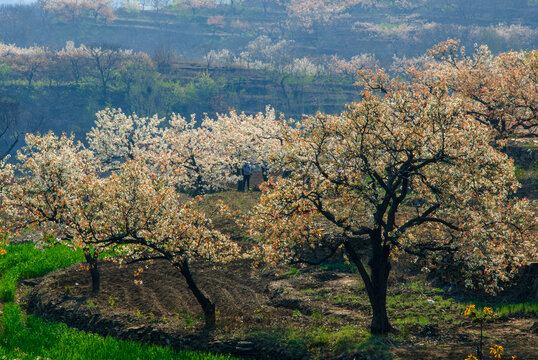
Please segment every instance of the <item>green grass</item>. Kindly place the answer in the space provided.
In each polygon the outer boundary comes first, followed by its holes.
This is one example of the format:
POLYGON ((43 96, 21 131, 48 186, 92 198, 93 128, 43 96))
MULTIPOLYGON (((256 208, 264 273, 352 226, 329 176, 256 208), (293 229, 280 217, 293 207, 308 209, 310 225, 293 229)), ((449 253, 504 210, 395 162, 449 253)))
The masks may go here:
POLYGON ((457 315, 461 313, 461 305, 451 298, 445 298, 441 296, 443 292, 441 289, 428 287, 424 282, 420 281, 400 285, 399 294, 387 296, 387 309, 394 325, 401 330, 403 335, 407 333, 408 327, 416 325, 424 326, 427 325, 458 324, 463 320, 457 315))
POLYGON ((139 344, 134 342, 117 340, 110 337, 102 337, 95 334, 87 333, 70 328, 64 324, 47 322, 33 316, 26 316, 21 310, 19 306, 9 302, 4 307, 1 322, 1 332, 3 338, 0 342, 0 356, 22 359, 50 358, 55 360, 68 359, 73 360, 82 359, 125 359, 127 354, 129 359, 213 359, 217 360, 234 359, 230 356, 224 355, 213 355, 195 352, 176 352, 169 348, 139 344))
POLYGON ((365 328, 357 326, 349 325, 336 328, 328 324, 318 325, 316 326, 306 326, 300 327, 290 326, 284 329, 261 329, 248 334, 260 338, 270 339, 273 342, 280 344, 296 351, 298 355, 302 353, 308 353, 309 357, 315 359, 320 359, 340 355, 343 353, 350 353, 358 351, 366 346, 371 336, 365 328))
POLYGON ((514 317, 538 317, 538 302, 511 303, 505 304, 491 304, 485 303, 481 301, 468 301, 463 305, 461 307, 461 311, 462 315, 466 305, 472 304, 476 305, 477 309, 481 309, 485 306, 492 308, 494 313, 493 318, 504 319, 514 317))
POLYGON ((526 303, 505 304, 495 307, 494 308, 494 312, 498 317, 503 318, 509 317, 518 316, 538 317, 538 302, 524 302, 526 303))
MULTIPOLYGON (((234 359, 230 356, 216 355, 211 355, 195 352, 176 352, 168 348, 138 344, 134 342, 119 341, 109 337, 104 337, 79 331, 68 327, 64 324, 47 322, 33 316, 26 316, 21 310, 19 306, 12 303, 18 281, 41 276, 47 273, 85 260, 81 251, 74 251, 64 245, 57 245, 40 250, 31 243, 9 245, 1 248, 6 252, 0 256, 0 299, 4 302, 3 313, 0 323, 0 357, 23 359, 47 358, 58 359, 125 359, 125 354, 129 354, 129 359, 234 359)), ((88 301, 89 306, 96 305, 88 301)))
POLYGON ((82 252, 80 250, 76 252, 67 247, 62 245, 58 245, 40 250, 36 249, 33 243, 7 245, 9 246, 0 248, 6 251, 5 255, 0 255, 0 274, 2 274, 0 281, 0 300, 5 302, 14 300, 16 286, 19 281, 26 279, 42 276, 50 272, 84 260, 82 252))

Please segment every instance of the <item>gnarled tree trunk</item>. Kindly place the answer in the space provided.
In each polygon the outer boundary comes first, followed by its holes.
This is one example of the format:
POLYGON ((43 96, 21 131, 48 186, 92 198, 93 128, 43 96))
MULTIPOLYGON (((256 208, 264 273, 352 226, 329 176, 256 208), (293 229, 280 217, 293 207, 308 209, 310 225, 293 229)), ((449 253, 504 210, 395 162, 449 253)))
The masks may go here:
POLYGON ((390 249, 386 246, 381 246, 381 239, 372 233, 370 240, 372 244, 372 256, 368 264, 371 270, 370 276, 365 268, 359 255, 350 240, 344 243, 345 248, 351 260, 357 267, 364 283, 368 295, 372 310, 372 319, 370 328, 371 334, 384 335, 394 330, 390 324, 386 308, 386 302, 388 278, 391 268, 389 257, 390 249))

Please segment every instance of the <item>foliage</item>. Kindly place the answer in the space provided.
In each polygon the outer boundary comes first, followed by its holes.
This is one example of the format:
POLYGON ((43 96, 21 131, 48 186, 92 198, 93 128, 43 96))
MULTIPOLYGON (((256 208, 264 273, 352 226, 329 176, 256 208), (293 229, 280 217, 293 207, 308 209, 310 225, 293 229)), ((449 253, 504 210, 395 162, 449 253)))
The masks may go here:
POLYGON ((140 117, 135 114, 129 116, 125 114, 119 109, 107 109, 100 111, 96 114, 95 126, 88 132, 87 137, 89 147, 97 156, 104 166, 104 170, 118 169, 125 159, 133 159, 138 156, 143 156, 145 149, 162 137, 162 130, 160 126, 164 120, 156 115, 152 117, 140 117))
MULTIPOLYGON (((54 230, 58 242, 83 250, 92 280, 92 294, 99 292, 99 272, 96 264, 100 253, 110 249, 131 258, 164 258, 181 272, 203 308, 208 326, 213 326, 215 321, 215 307, 198 288, 189 269, 189 262, 195 259, 204 260, 215 264, 228 262, 240 256, 239 247, 226 236, 213 228, 210 220, 202 213, 194 209, 195 200, 185 203, 173 184, 168 183, 165 178, 153 172, 140 153, 134 160, 124 158, 124 163, 115 171, 101 172, 112 169, 103 165, 90 150, 66 136, 58 137, 50 133, 43 136, 26 135, 27 146, 18 156, 20 163, 17 168, 22 180, 12 182, 7 188, 4 204, 14 222, 15 227, 37 224, 54 230)), ((113 134, 124 134, 119 126, 103 136, 109 137, 113 134)), ((104 117, 115 114, 109 111, 104 117)), ((97 147, 103 144, 94 141, 97 147)), ((103 125, 112 124, 104 120, 103 125)))
POLYGON ((66 21, 75 22, 86 17, 93 18, 96 23, 101 19, 106 23, 114 21, 114 15, 112 5, 112 0, 50 0, 45 3, 44 10, 50 11, 66 21))
POLYGON ((6 44, 0 43, 0 59, 13 69, 21 74, 27 81, 28 87, 30 87, 35 76, 45 71, 50 61, 48 50, 46 48, 38 46, 34 46, 26 48, 20 48, 12 44, 6 44))
MULTIPOLYGON (((217 114, 215 119, 207 116, 203 119, 198 127, 194 116, 189 120, 174 114, 170 121, 170 127, 164 131, 163 137, 165 145, 164 156, 158 155, 167 162, 161 162, 164 174, 171 176, 170 180, 183 189, 193 189, 195 194, 224 189, 231 183, 239 179, 239 171, 244 163, 250 162, 254 165, 266 166, 272 153, 277 152, 280 145, 279 139, 280 123, 275 117, 275 110, 267 106, 266 112, 253 115, 239 114, 233 110, 226 114, 217 114)), ((158 159, 153 162, 159 163, 158 159)))

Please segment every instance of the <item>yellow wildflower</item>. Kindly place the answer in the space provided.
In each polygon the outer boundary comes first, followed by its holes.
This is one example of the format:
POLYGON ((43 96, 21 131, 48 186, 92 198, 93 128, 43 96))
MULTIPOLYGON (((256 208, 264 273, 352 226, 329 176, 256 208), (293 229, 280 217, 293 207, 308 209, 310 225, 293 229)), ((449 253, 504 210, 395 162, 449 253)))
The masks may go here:
POLYGON ((464 312, 464 316, 467 317, 472 316, 474 314, 475 310, 475 305, 473 304, 471 304, 467 306, 464 312))
POLYGON ((496 359, 500 359, 502 355, 504 350, 502 346, 500 345, 495 344, 490 348, 490 352, 496 359))
POLYGON ((493 315, 493 311, 492 308, 488 307, 484 307, 483 310, 483 314, 487 317, 491 317, 493 315))

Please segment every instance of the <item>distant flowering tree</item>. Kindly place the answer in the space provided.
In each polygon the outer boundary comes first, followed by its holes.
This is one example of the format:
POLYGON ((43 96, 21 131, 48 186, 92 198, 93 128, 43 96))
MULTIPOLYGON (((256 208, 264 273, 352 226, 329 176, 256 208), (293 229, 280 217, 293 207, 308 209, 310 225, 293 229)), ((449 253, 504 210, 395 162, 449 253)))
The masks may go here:
POLYGON ((90 60, 89 52, 86 46, 82 44, 75 48, 75 43, 72 41, 67 41, 65 47, 57 52, 56 55, 60 62, 68 62, 71 69, 72 75, 77 85, 86 70, 87 70, 90 60))
POLYGON ((100 18, 105 22, 109 22, 113 21, 114 17, 112 6, 112 0, 49 0, 44 4, 43 8, 56 14, 62 18, 69 21, 74 22, 80 18, 85 17, 92 17, 96 23, 100 18))
POLYGON ((90 59, 91 67, 95 72, 100 80, 103 97, 103 102, 106 102, 108 98, 108 90, 110 83, 113 79, 116 71, 120 69, 121 65, 133 56, 133 51, 123 49, 113 46, 100 46, 96 45, 87 47, 88 55, 90 59))
POLYGON ((511 196, 518 186, 511 160, 491 146, 492 131, 466 112, 466 100, 451 94, 447 86, 430 87, 418 82, 409 83, 388 77, 381 69, 368 80, 372 88, 383 87, 384 95, 375 95, 367 91, 362 94, 362 101, 350 104, 344 112, 338 115, 317 114, 283 130, 284 141, 280 158, 281 170, 290 174, 286 177, 277 177, 264 186, 260 203, 251 217, 251 233, 261 243, 254 253, 258 259, 276 265, 280 260, 310 261, 304 257, 304 249, 324 245, 335 251, 341 247, 357 269, 364 283, 373 312, 371 332, 384 334, 392 330, 386 308, 387 285, 393 259, 404 253, 422 257, 440 252, 447 253, 464 264, 463 272, 470 287, 480 287, 494 293, 523 265, 538 258, 535 207, 527 200, 518 200, 511 196))
POLYGON ((215 66, 222 67, 231 65, 233 58, 233 53, 226 49, 221 49, 216 51, 211 49, 203 58, 207 65, 208 69, 215 66))
POLYGON ((224 28, 226 24, 226 23, 223 16, 221 15, 217 15, 213 16, 209 16, 207 20, 207 25, 214 28, 213 33, 215 33, 218 28, 224 28))
POLYGON ((268 36, 262 35, 248 43, 246 51, 242 55, 247 58, 252 62, 258 61, 266 65, 267 67, 272 68, 280 72, 284 71, 284 67, 290 62, 292 58, 291 56, 293 41, 285 40, 281 40, 274 42, 268 36))
POLYGON ((240 179, 240 170, 243 164, 250 161, 253 165, 266 166, 272 153, 277 153, 281 143, 279 139, 281 122, 276 119, 274 109, 267 107, 266 112, 253 115, 239 114, 233 110, 225 114, 217 114, 216 118, 205 117, 197 128, 195 117, 188 120, 176 115, 170 119, 170 127, 164 130, 164 143, 166 147, 159 163, 164 167, 163 173, 172 175, 176 183, 180 188, 191 189, 195 194, 224 189, 230 184, 240 179))
POLYGON ((368 69, 374 69, 380 65, 378 61, 373 54, 367 53, 357 55, 353 56, 350 60, 341 59, 336 55, 331 56, 330 58, 326 60, 326 66, 329 73, 336 74, 350 75, 355 77, 358 71, 368 69))
POLYGON ((24 48, 17 47, 13 44, 6 44, 0 43, 0 62, 3 62, 11 66, 25 78, 29 87, 32 87, 32 82, 37 74, 45 71, 51 60, 50 53, 45 47, 35 46, 24 48))
POLYGON ((309 29, 317 24, 323 24, 328 23, 348 9, 354 6, 365 2, 365 0, 313 0, 290 0, 286 5, 287 10, 290 17, 295 19, 296 23, 303 27, 309 29))
POLYGON ((89 147, 100 161, 103 170, 116 170, 128 159, 142 158, 147 160, 157 172, 166 178, 179 189, 196 195, 228 188, 230 184, 240 180, 240 169, 246 162, 266 168, 271 156, 279 151, 281 145, 280 132, 282 122, 276 118, 275 110, 267 106, 265 113, 249 115, 232 110, 228 113, 218 114, 213 118, 207 116, 198 122, 193 114, 189 120, 173 113, 168 120, 157 116, 145 117, 124 114, 120 109, 108 109, 98 112, 95 125, 87 135, 89 147))
POLYGON ((157 114, 152 117, 140 117, 135 114, 131 115, 127 115, 120 109, 108 109, 97 111, 95 125, 87 134, 87 140, 90 148, 101 162, 102 166, 105 170, 111 170, 118 169, 125 160, 148 156, 148 151, 154 150, 154 145, 158 144, 161 139, 163 131, 161 127, 165 119, 159 118, 157 114))

